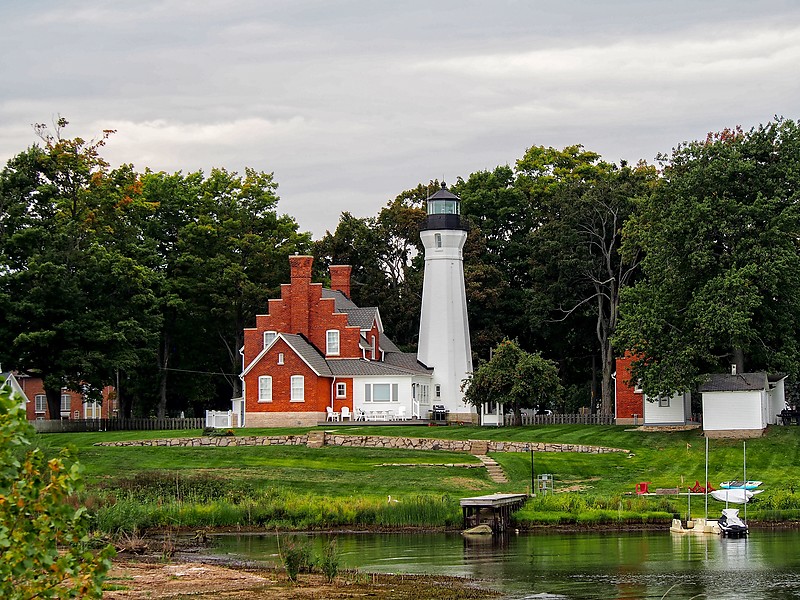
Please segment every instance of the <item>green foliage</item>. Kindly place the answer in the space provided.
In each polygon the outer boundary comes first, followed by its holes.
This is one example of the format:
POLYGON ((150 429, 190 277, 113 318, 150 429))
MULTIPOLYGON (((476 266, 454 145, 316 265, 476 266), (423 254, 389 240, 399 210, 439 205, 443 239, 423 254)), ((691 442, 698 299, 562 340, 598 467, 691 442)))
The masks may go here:
POLYGON ((78 463, 69 464, 70 454, 65 451, 57 458, 46 460, 41 451, 27 448, 34 434, 17 399, 12 396, 5 387, 0 392, 0 597, 10 600, 25 600, 35 598, 101 598, 103 584, 114 549, 109 546, 95 555, 88 548, 90 518, 85 508, 75 509, 68 500, 81 489, 81 469, 78 463))
POLYGON ((318 558, 317 562, 327 582, 330 583, 334 581, 339 571, 340 565, 340 555, 336 538, 331 538, 328 542, 324 544, 321 554, 318 558))
POLYGON ((507 403, 518 417, 522 408, 532 408, 559 400, 563 391, 555 364, 543 358, 537 353, 529 353, 522 350, 516 342, 507 339, 499 344, 490 360, 480 365, 465 382, 465 401, 477 407, 487 402, 507 403))
POLYGON ((281 559, 290 581, 296 582, 299 572, 309 572, 313 564, 310 542, 304 538, 294 537, 284 538, 280 548, 281 559))
POLYGON ((620 350, 629 350, 637 357, 632 372, 649 396, 677 392, 693 386, 705 372, 726 372, 731 361, 750 371, 767 370, 800 375, 800 326, 796 317, 800 309, 800 257, 796 236, 800 223, 800 171, 797 166, 800 149, 800 129, 795 121, 779 119, 746 132, 739 129, 710 134, 706 140, 681 144, 668 156, 663 156, 663 183, 641 201, 638 213, 625 227, 625 252, 643 252, 643 279, 625 292, 616 343, 620 350))

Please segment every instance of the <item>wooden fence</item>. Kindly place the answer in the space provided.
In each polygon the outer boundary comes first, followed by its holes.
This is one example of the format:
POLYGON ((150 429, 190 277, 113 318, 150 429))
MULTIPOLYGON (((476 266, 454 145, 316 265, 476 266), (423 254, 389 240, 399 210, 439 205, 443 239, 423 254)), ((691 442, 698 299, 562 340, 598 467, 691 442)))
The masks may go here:
MULTIPOLYGON (((522 414, 522 425, 526 426, 535 425, 579 424, 588 425, 615 425, 615 418, 613 415, 569 413, 571 414, 559 414, 541 415, 522 414)), ((514 420, 514 414, 506 414, 505 419, 506 425, 511 425, 514 420)))
POLYGON ((201 429, 205 426, 204 419, 200 418, 155 418, 109 419, 41 420, 31 421, 35 429, 38 433, 82 432, 103 431, 148 430, 178 430, 201 429))

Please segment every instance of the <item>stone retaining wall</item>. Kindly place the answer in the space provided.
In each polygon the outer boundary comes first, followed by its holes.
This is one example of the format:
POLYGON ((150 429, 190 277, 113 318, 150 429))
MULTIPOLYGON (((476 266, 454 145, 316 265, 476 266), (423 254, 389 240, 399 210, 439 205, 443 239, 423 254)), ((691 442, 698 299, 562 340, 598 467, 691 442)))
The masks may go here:
POLYGON ((300 445, 311 447, 330 446, 421 450, 436 450, 482 454, 486 452, 566 452, 599 454, 617 452, 629 452, 625 449, 572 444, 511 442, 476 440, 448 440, 429 438, 418 438, 379 436, 333 434, 325 432, 312 431, 309 435, 220 437, 176 438, 106 442, 98 442, 95 446, 134 447, 155 446, 178 447, 192 447, 215 446, 219 447, 238 446, 300 445))

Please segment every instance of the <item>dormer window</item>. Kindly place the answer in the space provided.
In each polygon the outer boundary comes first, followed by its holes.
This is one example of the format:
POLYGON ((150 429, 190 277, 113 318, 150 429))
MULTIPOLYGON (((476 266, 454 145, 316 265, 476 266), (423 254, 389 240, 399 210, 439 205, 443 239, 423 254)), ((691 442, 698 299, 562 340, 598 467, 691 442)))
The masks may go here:
POLYGON ((266 348, 276 339, 277 335, 277 331, 265 331, 263 334, 263 347, 266 348))
POLYGON ((340 355, 340 332, 337 330, 328 330, 326 333, 326 355, 340 355))
POLYGON ((372 360, 377 360, 377 345, 376 336, 372 334, 371 339, 371 356, 372 360))

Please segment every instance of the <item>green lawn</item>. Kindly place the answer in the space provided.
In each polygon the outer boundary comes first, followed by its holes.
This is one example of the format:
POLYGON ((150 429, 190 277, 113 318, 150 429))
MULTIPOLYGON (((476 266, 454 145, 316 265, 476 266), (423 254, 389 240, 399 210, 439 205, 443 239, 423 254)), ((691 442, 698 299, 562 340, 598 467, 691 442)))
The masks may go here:
MULTIPOLYGON (((386 512, 387 495, 406 503, 421 496, 446 500, 449 506, 448 523, 458 517, 457 498, 495 492, 526 492, 531 481, 531 456, 527 453, 493 453, 493 457, 504 467, 510 483, 499 485, 491 482, 484 468, 425 466, 395 466, 391 463, 435 464, 440 463, 478 463, 471 455, 450 452, 330 447, 311 449, 301 446, 219 447, 104 447, 92 445, 99 441, 199 436, 198 431, 78 433, 37 435, 37 442, 50 454, 67 445, 75 449, 88 481, 88 496, 98 496, 98 506, 134 499, 141 503, 197 500, 209 503, 211 490, 235 505, 249 500, 260 507, 268 500, 275 504, 342 503, 336 515, 297 518, 281 515, 282 523, 340 524, 350 518, 347 507, 358 502, 369 502, 378 513, 386 512), (176 485, 159 488, 148 496, 149 480, 174 480, 176 485)), ((570 490, 562 498, 575 497, 567 503, 575 510, 616 507, 621 514, 621 501, 634 491, 636 482, 650 481, 650 489, 686 487, 704 479, 704 439, 700 431, 649 433, 613 426, 561 426, 486 428, 463 426, 437 427, 329 427, 325 430, 351 434, 566 443, 626 448, 630 453, 590 454, 536 452, 535 473, 552 473, 558 490, 570 490)), ((765 437, 747 441, 747 478, 763 480, 765 490, 752 509, 800 509, 800 427, 771 427, 765 437)), ((716 488, 720 481, 742 477, 742 441, 710 440, 709 479, 716 488)), ((238 429, 236 435, 303 434, 307 429, 238 429)), ((685 510, 685 499, 670 503, 654 496, 650 504, 668 512, 685 510)), ((647 512, 646 506, 639 504, 633 510, 647 512)), ((373 517, 379 524, 384 516, 373 517)))

